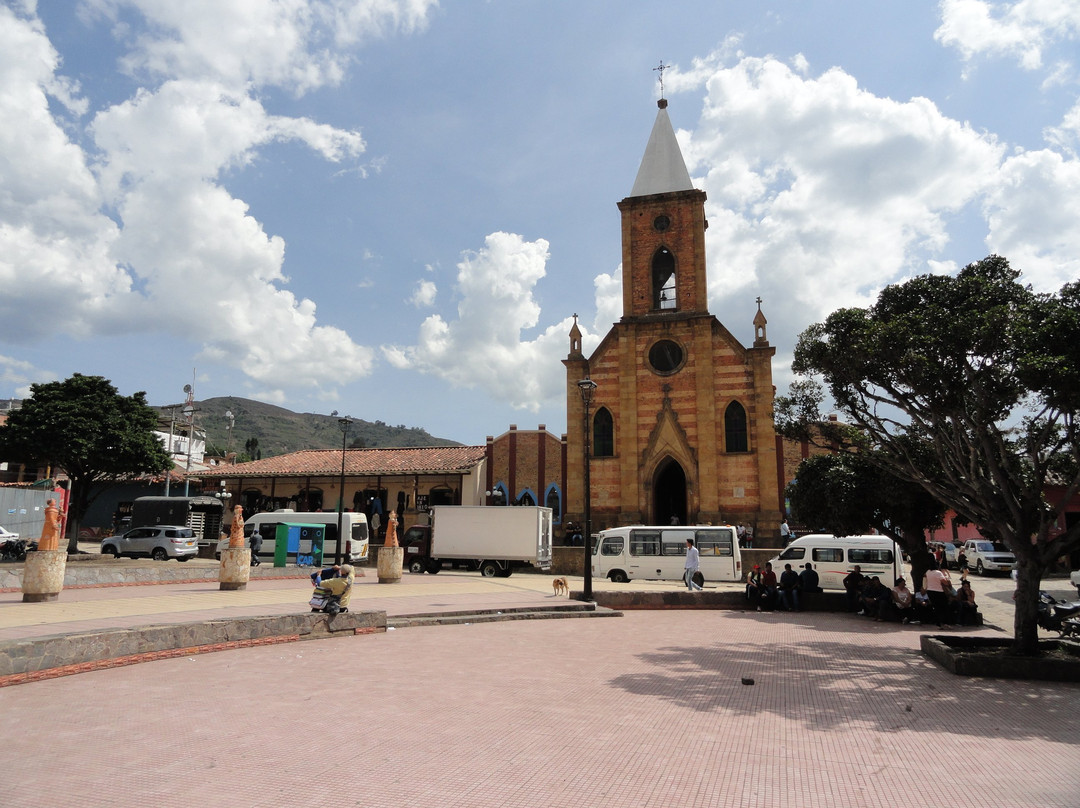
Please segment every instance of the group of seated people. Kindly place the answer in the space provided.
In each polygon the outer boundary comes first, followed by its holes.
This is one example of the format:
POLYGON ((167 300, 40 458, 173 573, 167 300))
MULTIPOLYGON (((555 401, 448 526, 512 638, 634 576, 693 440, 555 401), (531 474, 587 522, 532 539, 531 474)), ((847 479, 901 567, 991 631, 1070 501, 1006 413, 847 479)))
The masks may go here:
POLYGON ((818 574, 808 562, 800 573, 795 572, 790 564, 786 564, 783 573, 777 578, 770 562, 766 562, 764 571, 756 564, 747 576, 746 597, 758 611, 778 609, 786 611, 802 611, 800 593, 822 592, 818 574))
MULTIPOLYGON (((870 617, 879 622, 892 620, 918 625, 924 622, 932 622, 942 627, 950 625, 979 625, 981 621, 971 584, 965 578, 958 589, 954 589, 947 573, 933 564, 925 575, 922 589, 916 593, 908 589, 904 578, 897 578, 892 588, 886 587, 877 576, 864 576, 858 564, 844 579, 849 611, 870 617)), ((818 574, 808 562, 798 573, 787 563, 779 579, 768 561, 763 568, 756 564, 747 576, 746 599, 759 611, 766 610, 802 611, 801 593, 821 592, 818 574)))
POLYGON ((981 621, 970 581, 963 579, 959 590, 953 587, 947 572, 938 568, 935 562, 924 576, 923 587, 917 592, 908 589, 904 578, 896 578, 893 588, 887 588, 877 576, 865 577, 857 564, 844 579, 849 611, 870 617, 878 622, 892 620, 918 625, 924 622, 934 622, 939 628, 954 625, 979 625, 981 621))

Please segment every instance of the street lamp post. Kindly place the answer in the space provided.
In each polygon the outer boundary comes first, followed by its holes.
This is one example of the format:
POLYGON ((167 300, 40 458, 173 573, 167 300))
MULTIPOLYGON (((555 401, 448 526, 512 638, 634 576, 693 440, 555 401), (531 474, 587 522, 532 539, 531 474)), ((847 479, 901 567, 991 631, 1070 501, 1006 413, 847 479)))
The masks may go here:
POLYGON ((174 406, 169 408, 171 413, 170 431, 169 436, 168 452, 170 460, 169 467, 166 472, 165 490, 164 495, 170 497, 170 488, 171 478, 175 464, 175 448, 174 444, 175 438, 176 412, 176 407, 174 406))
POLYGON ((191 470, 195 427, 194 426, 195 409, 189 391, 189 401, 185 405, 183 409, 183 413, 188 424, 187 451, 185 470, 185 477, 184 496, 189 497, 190 476, 191 470))
POLYGON ((590 459, 591 450, 590 443, 591 426, 590 419, 590 407, 597 385, 591 378, 587 377, 577 382, 584 406, 584 427, 583 431, 584 443, 584 583, 583 594, 585 602, 593 600, 591 564, 592 545, 590 459))
POLYGON ((231 452, 231 446, 235 421, 235 417, 231 411, 232 410, 227 410, 224 416, 227 422, 226 428, 227 432, 227 444, 226 459, 231 452))
POLYGON ((342 533, 344 502, 345 468, 346 444, 351 425, 353 420, 347 416, 339 419, 338 423, 343 435, 342 445, 341 469, 337 529, 337 541, 335 546, 334 561, 335 565, 341 564, 341 549, 343 544, 342 533))

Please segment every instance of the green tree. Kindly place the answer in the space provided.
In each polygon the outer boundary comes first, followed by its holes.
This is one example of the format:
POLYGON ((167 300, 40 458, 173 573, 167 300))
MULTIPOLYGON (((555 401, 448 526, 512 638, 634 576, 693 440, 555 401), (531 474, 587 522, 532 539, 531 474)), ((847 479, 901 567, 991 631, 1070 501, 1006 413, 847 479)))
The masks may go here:
POLYGON ((918 588, 932 557, 925 542, 925 531, 942 526, 945 508, 918 485, 898 477, 874 461, 873 452, 838 451, 809 457, 800 464, 796 479, 789 484, 787 492, 795 519, 818 530, 841 536, 861 534, 871 527, 895 541, 912 559, 912 586, 918 588))
POLYGON ((157 426, 157 412, 146 403, 144 392, 122 397, 110 382, 102 377, 76 374, 64 381, 31 385, 31 395, 18 410, 11 412, 5 425, 0 426, 0 457, 17 462, 46 464, 63 469, 73 485, 68 513, 69 553, 77 552, 78 527, 88 507, 103 490, 137 475, 161 473, 172 466, 171 458, 153 432, 157 426))
MULTIPOLYGON (((974 522, 990 537, 1001 540, 1016 554, 1018 573, 1013 651, 1025 654, 1037 654, 1036 604, 1042 575, 1057 558, 1080 546, 1080 523, 1068 529, 1061 527, 1063 507, 1080 489, 1080 282, 1067 285, 1057 294, 1039 294, 1019 282, 1020 274, 1000 256, 991 256, 952 275, 924 275, 884 289, 872 307, 839 310, 800 334, 792 369, 806 377, 821 376, 835 404, 874 451, 876 460, 899 478, 917 484, 938 501, 974 522), (1051 501, 1045 495, 1051 482, 1063 486, 1063 495, 1051 501), (930 458, 912 455, 912 445, 924 448, 930 458)), ((812 397, 804 390, 789 411, 808 421, 814 418, 812 397)))

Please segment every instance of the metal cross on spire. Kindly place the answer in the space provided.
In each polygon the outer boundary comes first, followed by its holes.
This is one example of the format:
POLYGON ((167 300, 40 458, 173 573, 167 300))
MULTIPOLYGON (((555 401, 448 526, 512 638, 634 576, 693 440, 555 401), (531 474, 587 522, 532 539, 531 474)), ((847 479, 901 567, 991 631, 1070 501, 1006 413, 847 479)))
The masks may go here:
POLYGON ((665 65, 661 59, 659 66, 652 69, 659 72, 659 79, 661 94, 661 98, 664 99, 663 71, 668 69, 672 69, 670 65, 665 65))

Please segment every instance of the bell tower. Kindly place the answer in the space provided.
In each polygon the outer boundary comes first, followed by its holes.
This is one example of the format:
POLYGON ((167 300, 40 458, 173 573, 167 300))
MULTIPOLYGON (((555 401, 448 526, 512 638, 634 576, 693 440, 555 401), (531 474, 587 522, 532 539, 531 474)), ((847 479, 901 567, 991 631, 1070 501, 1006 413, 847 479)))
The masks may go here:
POLYGON ((666 110, 667 99, 659 99, 659 111, 631 194, 618 204, 622 216, 623 318, 651 317, 680 313, 707 314, 707 287, 705 249, 705 232, 707 225, 704 212, 706 193, 693 187, 666 110))

